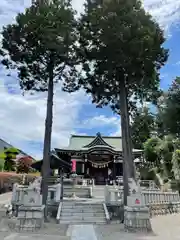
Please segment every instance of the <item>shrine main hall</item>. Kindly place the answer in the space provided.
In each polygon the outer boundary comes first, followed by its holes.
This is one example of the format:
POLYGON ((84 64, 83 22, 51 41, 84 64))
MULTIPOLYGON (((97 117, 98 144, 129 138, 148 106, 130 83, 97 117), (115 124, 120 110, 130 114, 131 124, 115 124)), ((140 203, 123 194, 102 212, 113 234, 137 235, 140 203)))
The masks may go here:
MULTIPOLYGON (((94 179, 95 184, 104 184, 108 179, 115 180, 118 178, 123 176, 123 170, 122 147, 122 138, 114 136, 103 136, 98 132, 96 136, 78 135, 71 135, 68 147, 64 148, 56 148, 52 151, 51 160, 51 168, 55 169, 59 169, 63 167, 65 173, 71 172, 71 168, 66 167, 71 165, 71 160, 76 160, 76 174, 83 178, 87 178, 94 179)), ((137 149, 133 149, 133 155, 134 159, 140 159, 143 151, 137 149)), ((36 162, 33 167, 37 169, 40 162, 36 162)))

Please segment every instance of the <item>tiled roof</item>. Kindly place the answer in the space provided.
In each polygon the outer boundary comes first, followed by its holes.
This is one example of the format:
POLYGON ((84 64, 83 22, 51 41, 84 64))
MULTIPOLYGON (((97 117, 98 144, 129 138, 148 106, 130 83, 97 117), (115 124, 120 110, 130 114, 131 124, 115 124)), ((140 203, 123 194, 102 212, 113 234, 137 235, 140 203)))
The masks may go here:
MULTIPOLYGON (((100 132, 99 134, 98 132, 96 136, 77 135, 72 135, 69 142, 69 146, 66 148, 60 149, 63 150, 67 151, 80 150, 85 150, 90 149, 94 147, 101 148, 108 148, 113 150, 111 151, 122 151, 122 138, 119 136, 101 136, 100 132)), ((140 152, 143 150, 133 149, 133 152, 140 152)), ((57 148, 56 148, 57 150, 59 149, 57 148)))

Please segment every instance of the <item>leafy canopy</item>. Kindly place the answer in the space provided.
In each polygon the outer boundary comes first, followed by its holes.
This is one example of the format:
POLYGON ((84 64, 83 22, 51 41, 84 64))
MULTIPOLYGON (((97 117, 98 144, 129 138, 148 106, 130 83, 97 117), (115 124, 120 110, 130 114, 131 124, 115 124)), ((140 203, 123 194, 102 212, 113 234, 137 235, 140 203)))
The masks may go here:
POLYGON ((144 152, 145 158, 147 162, 155 163, 159 165, 160 163, 160 161, 158 153, 157 148, 159 145, 161 141, 161 139, 156 137, 153 137, 149 139, 144 143, 144 152))
POLYGON ((76 40, 76 29, 75 31, 76 22, 74 18, 74 11, 72 8, 70 0, 53 0, 43 4, 39 5, 37 3, 26 9, 25 13, 18 14, 15 24, 9 25, 3 28, 2 37, 3 35, 1 55, 4 57, 2 63, 8 68, 17 69, 21 88, 25 90, 32 90, 43 91, 47 90, 47 85, 49 77, 49 69, 51 66, 54 70, 54 77, 56 81, 63 79, 70 79, 74 77, 74 73, 76 73, 74 65, 74 52, 73 45, 76 40))
MULTIPOLYGON (((135 0, 108 0, 104 1, 94 0, 87 0, 85 6, 85 11, 82 15, 78 27, 80 36, 79 41, 79 47, 78 54, 82 62, 83 76, 78 82, 79 86, 83 86, 87 93, 91 93, 93 97, 93 102, 99 106, 110 105, 114 110, 119 111, 119 103, 120 81, 125 80, 128 91, 128 96, 145 100, 151 100, 154 95, 157 91, 159 86, 159 70, 165 63, 168 57, 168 51, 161 46, 165 40, 163 32, 158 25, 152 18, 141 6, 141 1, 135 0)), ((66 91, 72 91, 72 86, 70 85, 66 86, 66 91)))
POLYGON ((139 149, 143 149, 143 145, 151 136, 155 128, 155 119, 153 115, 153 114, 150 113, 148 108, 141 108, 137 110, 133 116, 132 119, 131 129, 132 141, 134 148, 139 149))
POLYGON ((167 96, 165 101, 165 105, 163 109, 162 120, 163 118, 164 125, 168 132, 177 136, 178 137, 180 137, 180 77, 177 77, 173 82, 168 91, 167 96))

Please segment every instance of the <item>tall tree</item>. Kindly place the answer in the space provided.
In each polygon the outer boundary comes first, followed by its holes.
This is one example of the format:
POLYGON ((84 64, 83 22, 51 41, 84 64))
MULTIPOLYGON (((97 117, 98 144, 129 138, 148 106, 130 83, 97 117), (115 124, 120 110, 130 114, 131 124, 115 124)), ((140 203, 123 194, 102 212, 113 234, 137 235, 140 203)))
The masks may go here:
POLYGON ((75 59, 73 46, 76 40, 76 29, 75 31, 76 22, 74 16, 75 13, 71 5, 71 0, 53 0, 49 1, 40 1, 40 3, 35 3, 23 13, 19 14, 16 18, 16 22, 3 28, 2 37, 3 35, 1 55, 4 57, 2 63, 8 68, 17 69, 21 88, 26 91, 47 91, 47 108, 45 124, 45 130, 44 141, 42 178, 43 204, 46 204, 48 189, 46 179, 49 174, 50 166, 51 135, 52 129, 53 107, 53 92, 54 82, 58 82, 60 80, 68 81, 72 78, 76 78, 75 59))
MULTIPOLYGON (((135 0, 87 0, 85 6, 85 12, 82 14, 78 29, 80 33, 79 46, 79 58, 81 59, 83 72, 82 76, 78 83, 81 86, 92 95, 93 101, 97 106, 102 106, 107 105, 111 106, 114 111, 121 115, 121 121, 124 167, 124 204, 127 205, 128 185, 128 177, 135 178, 131 139, 129 122, 130 98, 133 97, 139 99, 150 100, 159 87, 159 70, 166 62, 168 55, 168 51, 161 46, 165 40, 163 32, 158 25, 152 18, 141 6, 141 1, 135 0)), ((64 87, 68 91, 73 91, 72 86, 70 85, 64 87)))
POLYGON ((167 93, 167 95, 164 101, 164 105, 162 113, 162 117, 164 125, 164 126, 167 130, 167 132, 174 135, 178 137, 180 137, 180 77, 177 77, 172 83, 167 93))
POLYGON ((155 129, 154 115, 151 113, 150 113, 148 108, 147 107, 143 107, 136 110, 135 113, 132 117, 132 121, 131 128, 132 139, 133 147, 137 149, 143 149, 143 144, 150 138, 152 134, 155 129))

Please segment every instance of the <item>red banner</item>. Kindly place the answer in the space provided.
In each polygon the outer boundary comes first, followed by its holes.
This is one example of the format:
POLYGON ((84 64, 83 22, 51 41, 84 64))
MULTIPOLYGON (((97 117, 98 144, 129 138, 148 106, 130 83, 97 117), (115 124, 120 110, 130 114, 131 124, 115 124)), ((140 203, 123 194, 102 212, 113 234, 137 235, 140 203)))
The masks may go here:
POLYGON ((76 172, 76 160, 72 160, 72 172, 76 172))

